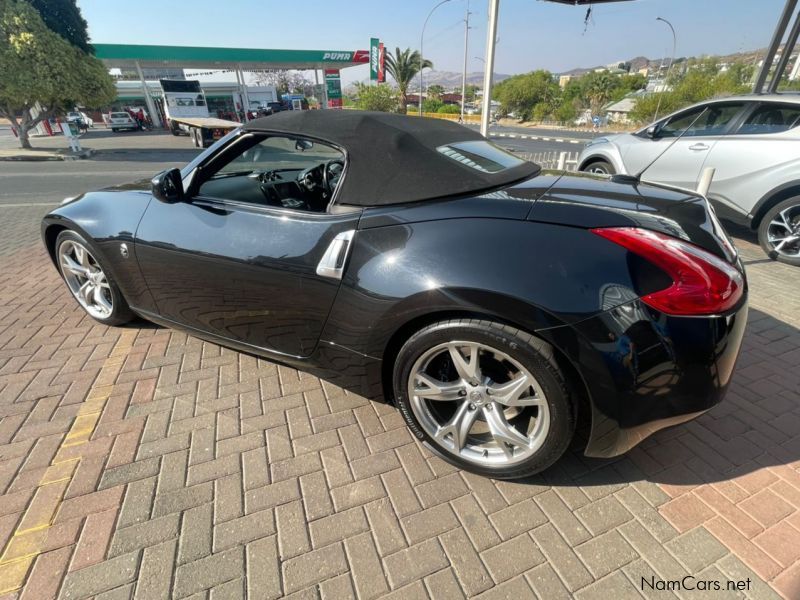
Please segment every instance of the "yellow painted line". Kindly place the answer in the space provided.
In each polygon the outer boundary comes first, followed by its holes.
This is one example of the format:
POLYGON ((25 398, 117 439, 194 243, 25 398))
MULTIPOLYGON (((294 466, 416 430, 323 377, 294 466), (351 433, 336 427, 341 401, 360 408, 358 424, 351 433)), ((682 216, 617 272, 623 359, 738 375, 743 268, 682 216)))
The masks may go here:
POLYGON ((136 330, 129 329, 123 331, 109 356, 105 360, 95 381, 50 464, 38 484, 33 498, 19 522, 14 532, 0 554, 0 595, 22 589, 34 560, 42 551, 54 519, 62 503, 64 494, 72 480, 81 459, 80 452, 64 460, 64 449, 86 443, 91 439, 106 403, 114 390, 114 384, 137 335, 136 330))

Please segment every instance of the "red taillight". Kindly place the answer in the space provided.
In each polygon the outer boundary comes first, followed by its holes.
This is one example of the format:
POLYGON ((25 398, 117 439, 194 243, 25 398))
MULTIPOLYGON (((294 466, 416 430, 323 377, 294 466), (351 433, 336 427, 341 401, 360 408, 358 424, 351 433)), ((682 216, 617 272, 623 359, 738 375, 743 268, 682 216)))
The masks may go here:
POLYGON ((703 249, 682 240, 646 229, 621 227, 591 229, 594 233, 620 245, 663 270, 673 281, 672 285, 662 290, 643 296, 641 300, 658 311, 673 315, 705 315, 722 313, 734 307, 744 294, 744 280, 742 274, 733 266, 703 249))

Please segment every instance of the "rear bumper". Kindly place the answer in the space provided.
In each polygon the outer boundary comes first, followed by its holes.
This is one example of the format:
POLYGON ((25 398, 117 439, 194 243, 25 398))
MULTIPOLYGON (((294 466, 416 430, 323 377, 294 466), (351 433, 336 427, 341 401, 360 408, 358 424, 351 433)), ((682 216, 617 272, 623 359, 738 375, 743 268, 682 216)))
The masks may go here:
POLYGON ((744 334, 748 311, 745 297, 736 310, 724 316, 702 317, 679 317, 664 315, 637 301, 626 304, 572 326, 574 334, 567 353, 584 378, 590 397, 592 416, 591 435, 585 451, 587 456, 610 457, 624 453, 655 431, 690 420, 708 410, 721 401, 729 385, 744 334))

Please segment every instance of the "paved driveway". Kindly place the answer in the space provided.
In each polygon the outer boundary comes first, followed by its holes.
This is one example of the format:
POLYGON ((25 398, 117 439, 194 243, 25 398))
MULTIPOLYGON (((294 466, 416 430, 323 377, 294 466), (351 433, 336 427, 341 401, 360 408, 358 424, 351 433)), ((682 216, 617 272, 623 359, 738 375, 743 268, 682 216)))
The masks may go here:
POLYGON ((737 240, 748 264, 751 287, 750 324, 738 370, 726 402, 694 422, 655 435, 625 457, 614 460, 587 460, 571 452, 545 475, 520 483, 496 482, 457 471, 415 444, 394 408, 369 402, 313 377, 142 322, 126 328, 107 329, 83 315, 60 282, 38 242, 38 220, 46 207, 0 206, 0 559, 0 596, 30 598, 271 598, 283 595, 301 598, 393 597, 602 598, 800 597, 800 270, 769 262, 750 241, 737 240), (673 580, 700 587, 701 579, 740 587, 735 593, 676 590, 673 580))

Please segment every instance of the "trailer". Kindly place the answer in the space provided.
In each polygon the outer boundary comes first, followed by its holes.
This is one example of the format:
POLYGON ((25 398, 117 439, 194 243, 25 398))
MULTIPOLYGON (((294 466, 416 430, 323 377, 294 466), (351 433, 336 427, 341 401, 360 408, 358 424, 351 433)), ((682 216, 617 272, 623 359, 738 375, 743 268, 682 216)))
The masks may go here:
POLYGON ((164 111, 168 127, 173 135, 187 134, 195 147, 205 148, 242 124, 209 116, 206 100, 199 81, 193 80, 171 80, 161 79, 160 83, 162 88, 164 101, 164 111))

